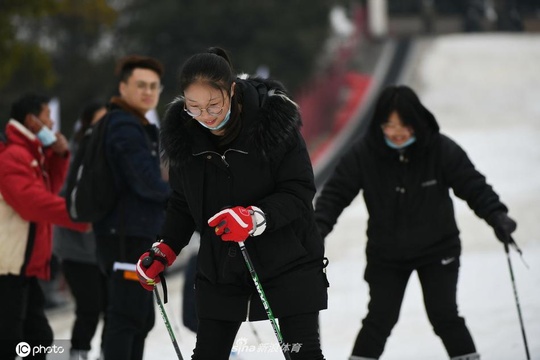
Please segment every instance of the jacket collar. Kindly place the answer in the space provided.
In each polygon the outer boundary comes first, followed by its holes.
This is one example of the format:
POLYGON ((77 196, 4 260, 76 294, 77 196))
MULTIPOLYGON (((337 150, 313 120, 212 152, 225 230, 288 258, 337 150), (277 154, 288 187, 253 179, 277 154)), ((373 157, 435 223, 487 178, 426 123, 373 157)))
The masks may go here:
POLYGON ((44 157, 43 148, 41 143, 35 134, 34 134, 22 124, 18 120, 10 119, 6 127, 6 136, 8 140, 8 144, 16 144, 22 146, 26 148, 38 159, 42 162, 44 157))
POLYGON ((148 125, 150 124, 149 120, 145 117, 145 114, 143 114, 129 105, 122 97, 117 96, 113 96, 110 101, 110 103, 113 107, 115 106, 133 115, 138 118, 142 125, 148 125))
MULTIPOLYGON (((287 97, 285 90, 280 83, 259 79, 237 79, 237 84, 235 96, 239 97, 238 101, 241 107, 241 115, 235 119, 242 121, 242 129, 237 139, 232 142, 230 146, 240 150, 250 149, 259 153, 262 158, 269 160, 277 158, 293 144, 298 141, 297 133, 301 125, 301 120, 297 105, 287 97)), ((176 99, 169 107, 163 121, 161 131, 161 138, 166 157, 174 164, 180 164, 189 160, 194 153, 214 148, 205 129, 198 125, 184 110, 184 102, 180 99, 176 99)))

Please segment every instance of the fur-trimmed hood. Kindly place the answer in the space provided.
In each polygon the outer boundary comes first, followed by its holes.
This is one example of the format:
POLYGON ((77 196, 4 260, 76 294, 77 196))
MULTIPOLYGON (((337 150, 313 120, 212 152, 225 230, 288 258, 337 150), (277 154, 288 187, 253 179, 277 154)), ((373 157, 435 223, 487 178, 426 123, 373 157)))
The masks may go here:
MULTIPOLYGON (((275 81, 256 78, 237 78, 233 101, 237 101, 242 113, 237 117, 233 112, 231 121, 242 121, 242 128, 238 136, 246 139, 240 141, 250 148, 254 148, 264 160, 272 160, 292 146, 298 141, 298 132, 301 125, 301 119, 297 104, 289 98, 282 84, 275 81)), ((197 152, 208 149, 204 148, 209 142, 203 140, 209 136, 209 130, 204 128, 184 111, 184 100, 180 98, 170 104, 165 116, 161 131, 161 140, 165 158, 175 165, 183 164, 191 158, 197 152)))

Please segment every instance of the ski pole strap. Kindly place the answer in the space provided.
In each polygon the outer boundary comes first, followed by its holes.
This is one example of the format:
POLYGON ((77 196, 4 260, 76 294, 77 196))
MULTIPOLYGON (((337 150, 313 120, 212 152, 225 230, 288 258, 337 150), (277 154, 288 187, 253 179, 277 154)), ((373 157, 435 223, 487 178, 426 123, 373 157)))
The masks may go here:
POLYGON ((165 305, 168 301, 168 295, 166 282, 165 277, 163 273, 162 272, 159 276, 161 280, 163 292, 163 301, 165 305))
MULTIPOLYGON (((525 261, 522 250, 519 248, 513 237, 510 237, 510 245, 513 246, 516 251, 520 256, 520 258, 526 268, 529 269, 529 267, 527 263, 525 261)), ((505 250, 508 254, 509 250, 508 244, 506 244, 505 242, 505 250)))

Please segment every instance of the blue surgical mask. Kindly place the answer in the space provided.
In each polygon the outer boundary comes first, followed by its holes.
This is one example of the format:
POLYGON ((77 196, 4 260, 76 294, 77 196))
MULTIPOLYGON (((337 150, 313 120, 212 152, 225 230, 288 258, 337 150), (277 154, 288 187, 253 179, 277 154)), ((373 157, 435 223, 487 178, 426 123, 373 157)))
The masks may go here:
POLYGON ((386 143, 390 148, 398 150, 403 149, 412 144, 416 141, 416 137, 415 136, 411 136, 407 141, 400 145, 398 145, 389 140, 387 137, 384 137, 386 143))
POLYGON ((36 135, 39 140, 42 144, 42 145, 46 147, 51 145, 57 141, 57 139, 55 133, 50 129, 46 126, 43 126, 40 130, 36 135))
POLYGON ((223 120, 218 126, 214 127, 210 127, 199 121, 200 124, 204 127, 210 130, 214 130, 213 131, 222 129, 227 123, 230 119, 231 110, 229 107, 229 109, 225 116, 223 120))

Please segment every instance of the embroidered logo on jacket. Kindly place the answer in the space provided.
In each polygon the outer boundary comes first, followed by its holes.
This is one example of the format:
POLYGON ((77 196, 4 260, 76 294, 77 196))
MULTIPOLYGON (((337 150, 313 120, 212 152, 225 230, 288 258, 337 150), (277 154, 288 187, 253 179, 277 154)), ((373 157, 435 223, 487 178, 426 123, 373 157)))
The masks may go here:
POLYGON ((449 264, 455 261, 457 259, 454 257, 448 257, 450 258, 445 258, 441 260, 441 264, 444 266, 449 264))

